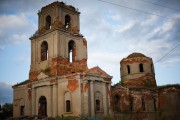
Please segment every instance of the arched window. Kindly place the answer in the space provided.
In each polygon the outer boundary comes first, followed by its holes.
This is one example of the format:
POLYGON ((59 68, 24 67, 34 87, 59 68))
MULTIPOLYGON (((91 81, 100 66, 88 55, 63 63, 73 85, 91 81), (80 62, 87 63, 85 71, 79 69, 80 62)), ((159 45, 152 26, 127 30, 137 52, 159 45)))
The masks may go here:
POLYGON ((130 74, 130 66, 128 64, 127 67, 128 74, 130 74))
POLYGON ((95 110, 98 111, 102 111, 102 106, 103 108, 102 101, 102 94, 98 91, 96 91, 95 94, 95 110))
POLYGON ((71 105, 71 96, 70 92, 66 92, 65 95, 65 112, 71 112, 71 108, 72 110, 71 105))
POLYGON ((45 96, 41 96, 39 99, 39 106, 38 111, 38 115, 43 116, 47 116, 47 104, 46 97, 45 96))
POLYGON ((66 15, 65 18, 65 27, 67 30, 70 26, 71 19, 69 15, 66 15))
POLYGON ((157 98, 153 97, 154 107, 154 111, 158 110, 156 108, 156 99, 157 98))
POLYGON ((51 28, 51 16, 49 14, 46 18, 46 28, 49 29, 51 28))
POLYGON ((45 40, 43 43, 42 41, 41 48, 41 61, 44 61, 48 59, 48 44, 45 40))
POLYGON ((142 106, 142 110, 145 111, 145 98, 143 97, 141 98, 142 106))
POLYGON ((139 70, 140 72, 144 72, 143 64, 141 64, 143 63, 139 64, 139 70))
POLYGON ((120 97, 117 95, 115 95, 114 98, 114 110, 116 111, 120 111, 120 97))
POLYGON ((75 42, 71 40, 70 42, 69 40, 68 47, 68 52, 69 62, 74 62, 75 60, 75 42))

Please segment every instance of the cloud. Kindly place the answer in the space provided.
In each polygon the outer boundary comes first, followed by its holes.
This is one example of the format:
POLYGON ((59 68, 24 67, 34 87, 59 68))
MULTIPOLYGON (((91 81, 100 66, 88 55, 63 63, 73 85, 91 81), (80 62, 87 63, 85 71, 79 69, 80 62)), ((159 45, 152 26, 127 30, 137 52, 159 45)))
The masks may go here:
MULTIPOLYGON (((146 55, 153 58, 154 61, 157 61, 162 55, 167 53, 174 45, 180 37, 178 33, 178 31, 180 28, 178 21, 177 23, 172 21, 160 18, 156 16, 152 15, 147 15, 142 19, 143 18, 137 19, 133 19, 133 16, 130 20, 126 18, 127 17, 122 15, 118 17, 119 20, 122 19, 121 22, 114 24, 115 23, 109 20, 110 16, 114 20, 114 16, 118 16, 117 12, 112 11, 108 12, 107 11, 106 17, 95 9, 94 8, 91 12, 90 8, 87 8, 83 11, 88 13, 82 18, 82 24, 81 24, 83 29, 86 28, 85 30, 82 30, 86 37, 88 41, 90 61, 89 63, 91 63, 91 59, 96 59, 103 60, 104 63, 106 59, 100 59, 105 57, 102 55, 109 56, 109 54, 105 54, 105 53, 112 52, 115 54, 129 53, 128 54, 123 56, 126 56, 133 52, 141 52, 146 55), (94 56, 101 56, 100 58, 96 57, 94 56), (96 17, 94 17, 94 14, 96 14, 96 17), (123 20, 124 17, 127 20, 123 20), (108 14, 111 13, 113 14, 108 14)), ((120 58, 114 57, 111 58, 116 59, 114 62, 120 61, 120 58)), ((172 54, 171 58, 174 59, 175 54, 172 54)), ((175 51, 176 54, 179 51, 175 51)), ((111 62, 113 61, 108 61, 111 62)))
POLYGON ((43 0, 38 0, 38 2, 37 2, 34 0, 25 0, 27 1, 21 0, 16 1, 6 0, 1 0, 0 3, 0 11, 5 12, 3 13, 8 13, 12 14, 12 13, 14 14, 23 12, 27 14, 28 13, 33 12, 37 12, 37 10, 41 8, 43 6, 52 2, 55 2, 52 0, 45 1, 43 0))
POLYGON ((27 16, 23 14, 16 14, 12 15, 6 14, 2 14, 4 15, 0 15, 0 44, 0 48, 5 48, 6 45, 11 44, 15 44, 23 42, 28 40, 30 36, 35 30, 36 29, 35 24, 33 24, 30 20, 29 22, 28 16, 27 16))
POLYGON ((135 21, 131 20, 130 19, 127 23, 122 26, 119 27, 119 29, 117 29, 117 32, 121 33, 126 31, 130 29, 135 25, 135 21))
POLYGON ((173 59, 167 59, 167 60, 162 62, 161 64, 163 64, 165 66, 171 67, 177 64, 180 64, 180 58, 175 58, 173 59))
POLYGON ((13 94, 12 89, 12 85, 5 83, 0 81, 0 103, 1 105, 5 103, 12 103, 12 98, 13 94))
POLYGON ((17 26, 21 27, 27 24, 27 20, 23 14, 19 14, 21 15, 0 15, 0 23, 1 21, 0 28, 3 29, 10 28, 14 28, 15 27, 16 29, 16 25, 17 26))
POLYGON ((156 22, 157 19, 158 21, 158 17, 154 15, 149 15, 151 16, 148 16, 146 20, 141 23, 142 26, 146 26, 147 24, 147 26, 152 25, 156 22))
POLYGON ((122 59, 123 55, 122 57, 122 54, 118 54, 105 52, 95 52, 97 53, 90 54, 89 57, 90 58, 89 61, 90 64, 95 65, 98 63, 103 64, 101 63, 103 59, 103 63, 106 64, 116 64, 117 65, 118 64, 120 59, 122 59))

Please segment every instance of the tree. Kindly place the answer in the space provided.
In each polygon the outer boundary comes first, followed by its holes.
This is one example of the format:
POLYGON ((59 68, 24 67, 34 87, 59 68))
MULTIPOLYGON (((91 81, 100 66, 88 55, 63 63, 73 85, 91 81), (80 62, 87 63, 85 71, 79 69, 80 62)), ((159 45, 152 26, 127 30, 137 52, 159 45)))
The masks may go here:
POLYGON ((10 103, 6 103, 2 106, 1 111, 2 111, 1 116, 0 118, 5 119, 13 116, 13 105, 10 103))

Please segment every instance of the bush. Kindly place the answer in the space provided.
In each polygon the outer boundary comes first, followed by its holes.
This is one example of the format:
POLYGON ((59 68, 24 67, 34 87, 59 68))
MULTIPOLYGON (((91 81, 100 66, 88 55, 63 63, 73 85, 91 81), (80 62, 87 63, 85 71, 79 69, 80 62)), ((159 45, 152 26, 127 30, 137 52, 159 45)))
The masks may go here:
POLYGON ((105 120, 115 120, 114 116, 112 115, 105 115, 107 116, 103 116, 102 119, 105 120))
POLYGON ((70 116, 64 117, 60 117, 58 116, 54 119, 57 120, 75 120, 75 117, 70 116))
POLYGON ((0 111, 1 111, 0 115, 1 114, 0 118, 2 119, 6 119, 12 117, 13 115, 13 105, 10 103, 5 103, 2 107, 0 111))

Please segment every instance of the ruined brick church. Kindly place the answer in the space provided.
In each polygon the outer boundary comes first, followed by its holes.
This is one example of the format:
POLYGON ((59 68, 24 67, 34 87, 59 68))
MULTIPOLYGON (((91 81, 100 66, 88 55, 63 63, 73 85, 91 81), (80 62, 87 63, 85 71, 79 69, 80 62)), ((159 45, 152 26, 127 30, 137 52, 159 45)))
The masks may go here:
POLYGON ((87 41, 80 32, 80 17, 79 19, 80 12, 72 6, 61 2, 54 2, 42 8, 38 13, 38 31, 30 38, 31 44, 31 62, 29 75, 29 79, 23 82, 13 86, 13 117, 27 116, 31 116, 35 115, 51 117, 62 116, 72 116, 85 115, 93 117, 95 116, 112 114, 126 112, 158 112, 166 109, 170 107, 172 110, 176 111, 180 110, 180 106, 177 102, 180 98, 180 91, 179 86, 174 86, 158 88, 156 84, 154 65, 152 59, 140 53, 133 53, 126 58, 120 61, 121 83, 111 87, 111 82, 112 76, 108 75, 107 73, 97 66, 89 69, 87 66, 87 41))

